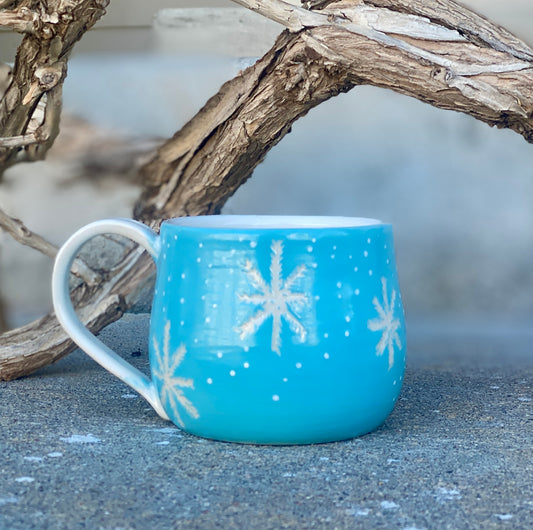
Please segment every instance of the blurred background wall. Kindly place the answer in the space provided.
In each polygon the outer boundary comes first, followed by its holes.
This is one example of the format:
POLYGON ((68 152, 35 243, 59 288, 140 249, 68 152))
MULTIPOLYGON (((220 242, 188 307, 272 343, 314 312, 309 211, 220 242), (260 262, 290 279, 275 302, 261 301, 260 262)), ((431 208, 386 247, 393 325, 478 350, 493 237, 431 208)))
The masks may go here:
MULTIPOLYGON (((294 126, 292 132, 268 156, 252 177, 225 206, 226 213, 265 213, 373 216, 394 224, 397 257, 408 323, 413 327, 452 326, 463 328, 527 330, 533 320, 533 146, 514 133, 494 129, 458 113, 441 111, 395 93, 369 87, 359 87, 318 107, 294 126)), ((194 10, 167 10, 169 2, 112 0, 107 16, 77 46, 64 87, 64 129, 48 161, 11 168, 0 188, 0 204, 11 214, 24 219, 31 228, 59 244, 75 229, 92 220, 107 216, 129 216, 138 191, 131 162, 133 155, 144 152, 182 126, 224 82, 254 57, 266 51, 281 28, 226 1, 174 1, 171 6, 194 10), (211 7, 226 8, 221 12, 202 9, 211 7)), ((8 307, 12 325, 19 324, 50 309, 49 282, 51 263, 0 234, 0 291, 8 307)), ((532 42, 533 3, 529 0, 470 0, 463 3, 503 25, 528 42, 532 42)), ((19 37, 0 31, 0 60, 12 62, 19 37)))

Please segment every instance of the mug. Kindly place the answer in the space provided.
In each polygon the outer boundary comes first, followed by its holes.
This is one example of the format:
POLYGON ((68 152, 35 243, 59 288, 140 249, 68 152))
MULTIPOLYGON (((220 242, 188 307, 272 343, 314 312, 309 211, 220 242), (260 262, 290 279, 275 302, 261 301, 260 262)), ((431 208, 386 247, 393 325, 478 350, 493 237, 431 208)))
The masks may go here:
POLYGON ((264 444, 303 444, 338 441, 363 435, 379 427, 391 412, 399 396, 404 374, 406 349, 404 317, 394 253, 392 227, 374 219, 339 217, 213 215, 165 220, 159 234, 137 221, 122 219, 96 221, 78 231, 63 246, 57 256, 53 274, 53 300, 57 318, 71 338, 90 356, 142 395, 161 416, 189 433, 216 440, 264 444), (109 233, 127 236, 146 248, 156 262, 157 272, 150 324, 149 350, 151 379, 141 373, 90 333, 76 316, 70 298, 68 285, 70 267, 81 246, 96 235, 109 233))

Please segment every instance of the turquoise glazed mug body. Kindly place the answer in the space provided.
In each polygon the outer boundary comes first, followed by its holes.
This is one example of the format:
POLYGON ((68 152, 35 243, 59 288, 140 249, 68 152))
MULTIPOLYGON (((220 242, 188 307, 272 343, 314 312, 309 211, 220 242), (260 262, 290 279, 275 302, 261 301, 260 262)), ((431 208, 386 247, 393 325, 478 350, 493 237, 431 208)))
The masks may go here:
POLYGON ((53 277, 54 306, 58 319, 75 342, 93 358, 144 396, 161 416, 192 434, 219 440, 271 444, 303 444, 342 440, 365 434, 379 427, 391 412, 399 395, 405 368, 405 327, 390 225, 370 219, 331 217, 231 216, 221 215, 172 219, 163 223, 159 235, 136 221, 116 219, 94 222, 72 235, 57 256, 53 277), (158 268, 150 326, 151 380, 105 346, 83 326, 73 310, 68 291, 69 268, 80 247, 93 236, 105 233, 121 234, 138 242, 152 254, 158 268))

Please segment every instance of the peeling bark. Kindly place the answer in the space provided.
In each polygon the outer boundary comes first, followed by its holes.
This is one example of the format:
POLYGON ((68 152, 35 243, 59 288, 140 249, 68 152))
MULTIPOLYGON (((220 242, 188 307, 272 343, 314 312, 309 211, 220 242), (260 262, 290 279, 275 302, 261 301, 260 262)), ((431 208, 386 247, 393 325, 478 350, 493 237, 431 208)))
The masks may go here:
POLYGON ((8 85, 0 101, 0 177, 7 167, 21 160, 31 161, 43 159, 59 131, 62 85, 67 73, 67 62, 74 45, 82 36, 104 13, 109 0, 82 0, 75 2, 60 0, 50 0, 43 2, 32 0, 23 0, 19 2, 3 2, 0 6, 0 25, 11 27, 15 31, 22 33, 24 37, 18 49, 8 85), (45 108, 42 123, 31 132, 27 132, 34 114, 46 94, 45 108), (11 11, 6 11, 4 7, 12 7, 11 11), (15 139, 21 139, 18 144, 15 139))

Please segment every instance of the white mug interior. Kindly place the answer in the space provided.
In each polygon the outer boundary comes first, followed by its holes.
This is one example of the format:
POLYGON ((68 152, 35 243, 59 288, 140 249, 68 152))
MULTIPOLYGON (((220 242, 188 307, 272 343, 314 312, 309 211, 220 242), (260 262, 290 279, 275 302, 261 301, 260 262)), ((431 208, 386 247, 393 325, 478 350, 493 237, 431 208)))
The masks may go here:
POLYGON ((369 218, 330 216, 309 216, 287 215, 205 215, 207 216, 183 217, 171 219, 165 222, 173 225, 202 228, 217 229, 294 229, 349 228, 382 225, 382 221, 369 218))

